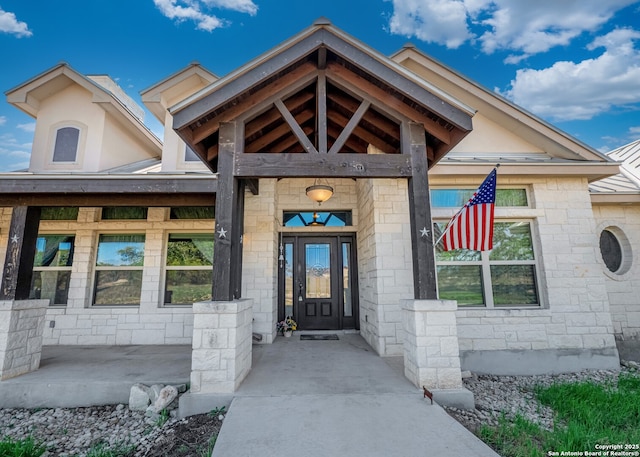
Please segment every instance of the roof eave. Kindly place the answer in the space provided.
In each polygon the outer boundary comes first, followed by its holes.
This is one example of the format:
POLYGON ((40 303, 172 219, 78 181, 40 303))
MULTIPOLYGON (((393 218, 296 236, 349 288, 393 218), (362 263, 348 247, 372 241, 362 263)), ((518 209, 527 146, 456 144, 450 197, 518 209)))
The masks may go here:
MULTIPOLYGON (((578 176, 587 178, 590 183, 619 173, 619 164, 615 162, 565 162, 547 163, 543 162, 533 163, 501 162, 499 171, 499 175, 522 176, 578 176)), ((488 173, 494 164, 488 161, 476 162, 461 161, 456 163, 442 162, 429 171, 431 176, 438 176, 483 175, 488 173)))
POLYGON ((613 160, 595 149, 521 107, 515 104, 496 92, 490 90, 465 76, 443 63, 425 54, 413 46, 405 46, 389 57, 398 63, 406 53, 406 58, 411 58, 419 64, 424 65, 425 61, 430 62, 440 67, 454 77, 459 79, 458 82, 451 80, 454 84, 464 83, 474 88, 474 95, 478 96, 484 102, 489 104, 513 118, 523 123, 521 115, 530 120, 524 124, 536 131, 541 135, 553 141, 561 147, 589 160, 599 160, 605 162, 612 162, 613 160), (413 57, 418 57, 422 62, 413 57))

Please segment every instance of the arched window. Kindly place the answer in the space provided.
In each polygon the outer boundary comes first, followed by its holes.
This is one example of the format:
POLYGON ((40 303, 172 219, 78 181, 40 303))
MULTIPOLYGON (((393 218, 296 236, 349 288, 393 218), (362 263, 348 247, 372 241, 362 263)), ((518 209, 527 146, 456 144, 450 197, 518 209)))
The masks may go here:
POLYGON ((53 155, 53 162, 76 162, 80 132, 79 128, 71 127, 64 127, 57 130, 53 155))

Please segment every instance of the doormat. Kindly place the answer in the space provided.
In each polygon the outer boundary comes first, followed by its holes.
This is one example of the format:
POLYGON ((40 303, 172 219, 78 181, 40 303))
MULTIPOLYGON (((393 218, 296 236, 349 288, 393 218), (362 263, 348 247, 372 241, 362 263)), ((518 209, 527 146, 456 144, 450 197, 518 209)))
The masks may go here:
POLYGON ((336 334, 304 334, 300 335, 300 340, 339 340, 338 335, 336 334))

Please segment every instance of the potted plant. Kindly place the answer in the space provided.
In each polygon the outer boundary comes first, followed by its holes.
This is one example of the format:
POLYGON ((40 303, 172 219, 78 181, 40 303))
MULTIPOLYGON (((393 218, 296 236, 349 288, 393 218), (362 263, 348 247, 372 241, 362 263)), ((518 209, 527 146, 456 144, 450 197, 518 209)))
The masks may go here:
POLYGON ((284 320, 277 322, 277 331, 281 333, 284 337, 290 337, 297 328, 297 324, 291 316, 287 316, 284 320))

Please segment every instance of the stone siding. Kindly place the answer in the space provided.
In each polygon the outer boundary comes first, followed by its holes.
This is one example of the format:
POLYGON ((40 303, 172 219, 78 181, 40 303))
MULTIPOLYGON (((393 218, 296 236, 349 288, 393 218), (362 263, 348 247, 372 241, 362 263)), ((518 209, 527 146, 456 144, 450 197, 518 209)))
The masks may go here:
POLYGON ((276 332, 278 281, 277 267, 278 245, 278 221, 276 211, 276 179, 262 179, 259 183, 259 195, 254 195, 247 191, 245 195, 245 211, 243 245, 243 260, 242 297, 253 299, 253 331, 263 336, 262 343, 269 344, 273 342, 276 332))
POLYGON ((403 355, 404 333, 400 300, 413 298, 413 273, 410 226, 407 181, 400 179, 362 179, 357 181, 357 192, 360 209, 360 219, 357 233, 358 241, 360 304, 360 328, 362 336, 380 355, 387 356, 403 355))
MULTIPOLYGON (((147 221, 133 220, 122 221, 110 220, 99 220, 100 208, 80 208, 77 221, 40 221, 40 234, 76 234, 74 256, 67 305, 54 305, 47 308, 44 328, 43 345, 117 345, 140 344, 192 344, 193 318, 191 306, 164 306, 163 299, 165 253, 167 234, 177 232, 190 233, 213 231, 213 220, 169 220, 169 208, 149 208, 147 221), (104 233, 145 233, 145 255, 140 306, 92 306, 95 264, 98 236, 104 233)), ((10 222, 11 209, 4 208, 0 220, 0 250, 6 251, 6 236, 10 222)))
POLYGON ((599 204, 594 206, 598 237, 604 228, 611 230, 622 243, 623 259, 623 267, 619 273, 609 272, 600 255, 598 258, 601 270, 604 274, 606 289, 609 301, 614 329, 616 337, 622 340, 640 340, 640 206, 604 205, 599 204))
MULTIPOLYGON (((586 180, 579 178, 539 178, 529 183, 530 208, 496 208, 496 221, 518 219, 531 221, 538 267, 538 287, 542 306, 538 308, 487 309, 481 308, 459 308, 457 312, 458 330, 461 351, 511 351, 576 349, 589 352, 615 348, 608 296, 598 250, 598 238, 586 180)), ((500 185, 517 187, 528 183, 516 177, 504 177, 499 180, 500 185)), ((434 212, 434 217, 445 217, 445 211, 439 209, 434 212)))
POLYGON ((25 300, 15 301, 0 301, 0 380, 12 378, 38 369, 41 359, 42 337, 42 329, 44 324, 45 312, 48 300, 25 300))

